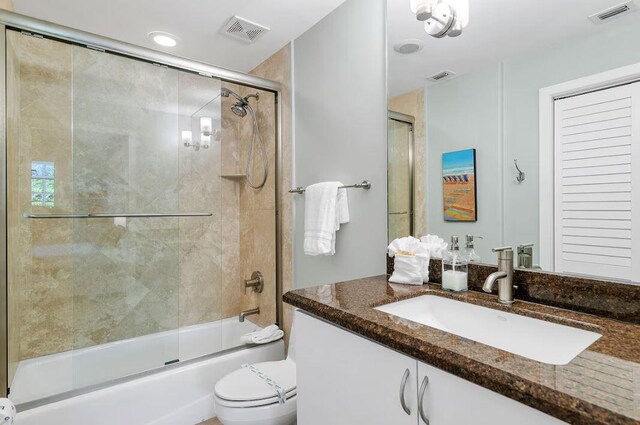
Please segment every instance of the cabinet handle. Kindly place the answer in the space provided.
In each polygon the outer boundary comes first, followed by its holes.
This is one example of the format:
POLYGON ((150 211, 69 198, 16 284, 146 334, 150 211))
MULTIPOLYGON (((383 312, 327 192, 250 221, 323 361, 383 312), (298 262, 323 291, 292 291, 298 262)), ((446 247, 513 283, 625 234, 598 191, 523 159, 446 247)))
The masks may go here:
POLYGON ((425 425, 429 425, 429 421, 426 414, 424 410, 424 397, 429 380, 426 375, 423 380, 419 391, 418 400, 418 409, 419 415, 425 425))
POLYGON ((406 384, 407 384, 410 373, 409 369, 407 368, 404 373, 401 381, 400 388, 400 394, 399 392, 400 402, 402 407, 404 411, 407 415, 411 415, 411 411, 410 410, 406 404, 405 398, 404 396, 406 384))

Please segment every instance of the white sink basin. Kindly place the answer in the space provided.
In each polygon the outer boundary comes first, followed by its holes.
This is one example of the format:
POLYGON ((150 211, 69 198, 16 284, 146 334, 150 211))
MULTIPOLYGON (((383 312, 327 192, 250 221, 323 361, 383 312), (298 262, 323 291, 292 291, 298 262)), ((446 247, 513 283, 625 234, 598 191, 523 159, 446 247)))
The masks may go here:
POLYGON ((510 313, 433 295, 426 295, 378 307, 377 310, 422 324, 537 361, 553 365, 565 365, 601 337, 601 334, 593 332, 510 313))

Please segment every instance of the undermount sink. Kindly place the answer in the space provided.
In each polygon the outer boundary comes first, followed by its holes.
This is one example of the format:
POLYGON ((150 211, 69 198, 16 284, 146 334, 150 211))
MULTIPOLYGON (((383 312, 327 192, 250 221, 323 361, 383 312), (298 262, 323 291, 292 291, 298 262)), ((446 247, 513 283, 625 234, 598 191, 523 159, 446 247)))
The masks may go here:
POLYGON ((515 354, 537 361, 553 365, 566 365, 603 335, 582 329, 549 322, 434 295, 425 295, 377 307, 377 310, 450 333, 515 354))

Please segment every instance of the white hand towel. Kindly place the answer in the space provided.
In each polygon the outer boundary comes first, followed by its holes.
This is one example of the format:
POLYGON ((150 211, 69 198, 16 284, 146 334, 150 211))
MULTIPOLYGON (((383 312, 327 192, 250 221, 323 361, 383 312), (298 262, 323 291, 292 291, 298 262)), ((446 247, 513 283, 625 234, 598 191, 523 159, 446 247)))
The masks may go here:
POLYGON ((241 336, 241 341, 245 344, 264 344, 281 339, 284 335, 284 332, 276 325, 270 325, 259 331, 252 332, 241 336))
MULTIPOLYGON (((347 195, 348 191, 345 189, 339 189, 338 191, 336 207, 336 231, 340 230, 340 225, 347 223, 351 220, 350 219, 348 204, 348 199, 347 195)), ((336 239, 334 231, 332 242, 332 250, 331 255, 335 255, 335 245, 336 239)), ((340 187, 344 184, 340 183, 340 187)))
POLYGON ((428 282, 429 278, 429 270, 430 254, 428 249, 416 238, 410 236, 397 239, 391 242, 388 247, 388 256, 394 257, 394 271, 389 280, 394 283, 398 283, 419 285, 428 282))
POLYGON ((335 234, 341 224, 349 221, 348 207, 346 194, 338 194, 346 191, 337 189, 343 184, 340 182, 327 182, 311 185, 305 189, 305 218, 304 251, 308 255, 333 255, 335 251, 335 234))

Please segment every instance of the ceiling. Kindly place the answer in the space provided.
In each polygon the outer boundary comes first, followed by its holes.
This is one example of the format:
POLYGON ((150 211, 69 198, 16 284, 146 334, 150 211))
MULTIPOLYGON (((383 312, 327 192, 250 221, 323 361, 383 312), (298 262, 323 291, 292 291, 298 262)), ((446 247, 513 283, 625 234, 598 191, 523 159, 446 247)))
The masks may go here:
MULTIPOLYGON (((616 25, 615 20, 597 25, 588 20, 588 16, 620 3, 624 0, 470 0, 470 23, 461 36, 454 38, 435 39, 424 32, 422 23, 418 22, 409 10, 409 0, 388 0, 389 95, 394 96, 425 86, 426 78, 440 71, 449 70, 461 74, 518 54, 522 52, 550 46, 559 41, 606 29, 609 25, 616 25), (393 45, 404 39, 418 39, 424 41, 424 48, 417 53, 405 55, 393 51, 393 45)), ((640 11, 635 11, 620 19, 636 19, 640 22, 640 11)))
POLYGON ((341 4, 345 0, 13 0, 15 11, 19 13, 97 34, 242 72, 248 72, 289 42, 302 34, 341 4), (218 33, 234 14, 272 29, 253 44, 229 38, 218 33), (178 36, 180 40, 177 46, 172 48, 161 48, 146 37, 150 31, 164 31, 178 36))

